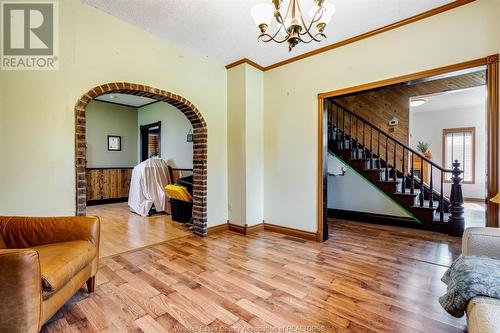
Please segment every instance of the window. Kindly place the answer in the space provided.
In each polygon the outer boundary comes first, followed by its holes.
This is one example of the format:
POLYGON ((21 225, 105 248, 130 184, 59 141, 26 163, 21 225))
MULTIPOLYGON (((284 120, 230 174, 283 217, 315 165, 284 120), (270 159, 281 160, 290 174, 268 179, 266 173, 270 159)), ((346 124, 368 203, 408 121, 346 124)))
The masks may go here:
MULTIPOLYGON (((460 163, 460 167, 464 172, 462 176, 463 180, 463 183, 473 184, 475 180, 474 178, 475 168, 475 127, 464 128, 443 129, 443 164, 445 168, 452 169, 452 165, 453 161, 458 160, 460 163)), ((451 181, 451 174, 449 174, 447 181, 451 181)))

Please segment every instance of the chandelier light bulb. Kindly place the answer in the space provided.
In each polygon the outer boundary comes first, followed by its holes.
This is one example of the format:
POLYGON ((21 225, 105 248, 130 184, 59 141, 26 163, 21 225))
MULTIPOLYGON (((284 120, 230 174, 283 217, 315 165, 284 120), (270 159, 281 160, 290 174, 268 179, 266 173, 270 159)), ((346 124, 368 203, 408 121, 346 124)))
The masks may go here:
POLYGON ((263 33, 266 31, 273 17, 274 13, 274 8, 271 4, 263 3, 262 4, 258 4, 256 5, 252 8, 250 13, 253 18, 256 25, 261 31, 263 33))

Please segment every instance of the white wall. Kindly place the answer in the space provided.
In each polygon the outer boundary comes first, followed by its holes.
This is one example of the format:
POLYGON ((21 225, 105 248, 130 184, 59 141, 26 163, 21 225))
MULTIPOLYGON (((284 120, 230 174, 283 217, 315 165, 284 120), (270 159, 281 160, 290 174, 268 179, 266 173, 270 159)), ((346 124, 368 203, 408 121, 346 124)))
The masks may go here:
POLYGON ((108 167, 132 167, 136 165, 138 160, 137 156, 138 146, 137 137, 138 133, 137 124, 137 108, 96 101, 89 102, 86 112, 86 125, 87 167, 91 168, 108 167), (121 151, 109 151, 107 144, 107 135, 114 135, 121 136, 121 151))
POLYGON ((224 223, 227 219, 227 151, 226 70, 222 64, 173 45, 114 17, 74 0, 59 1, 60 37, 60 66, 58 71, 0 71, 0 156, 1 160, 0 185, 0 215, 75 215, 75 175, 74 106, 81 95, 96 86, 110 82, 126 82, 139 83, 158 88, 180 95, 194 104, 204 117, 208 128, 208 167, 207 213, 209 226, 224 223))
MULTIPOLYGON (((149 124, 161 121, 161 158, 165 159, 170 166, 178 168, 184 168, 191 169, 193 165, 192 159, 193 155, 193 142, 186 142, 186 137, 190 130, 192 131, 192 125, 185 115, 175 107, 165 102, 158 102, 138 109, 138 126, 149 124)), ((137 133, 138 141, 138 154, 140 161, 140 133, 137 133)))
POLYGON ((469 4, 381 34, 265 72, 265 210, 264 217, 266 222, 313 232, 317 230, 317 158, 318 154, 317 93, 340 89, 480 58, 500 52, 500 21, 497 16, 500 11, 500 0, 478 0, 469 4))
MULTIPOLYGON (((475 184, 463 184, 462 189, 464 197, 471 198, 479 198, 484 199, 486 195, 485 189, 486 157, 485 144, 486 146, 486 113, 485 104, 472 107, 457 109, 426 112, 412 112, 410 109, 410 137, 411 147, 415 148, 419 141, 430 143, 430 148, 432 155, 432 160, 439 165, 443 165, 442 136, 442 129, 447 128, 476 127, 475 154, 475 184)), ((451 184, 445 182, 444 187, 444 194, 449 196, 451 192, 451 184)), ((434 169, 433 176, 435 187, 440 178, 440 172, 434 169)))
POLYGON ((227 93, 228 98, 227 102, 228 146, 228 216, 231 223, 244 226, 246 223, 246 156, 245 152, 246 140, 245 121, 246 99, 246 66, 237 66, 227 71, 228 80, 227 93))
POLYGON ((363 212, 393 216, 406 217, 411 217, 408 213, 376 187, 353 169, 345 164, 338 158, 329 154, 328 157, 328 170, 339 170, 338 165, 345 165, 347 166, 347 170, 344 176, 328 176, 327 200, 328 208, 335 209, 363 212))
POLYGON ((246 155, 245 159, 246 163, 246 225, 252 226, 263 222, 264 214, 264 133, 263 125, 264 119, 264 74, 260 71, 249 65, 245 65, 246 69, 246 110, 245 114, 246 118, 245 124, 246 140, 246 155))
POLYGON ((228 134, 230 138, 228 142, 228 189, 229 221, 233 224, 253 226, 262 223, 264 211, 264 197, 263 193, 264 181, 264 156, 263 152, 264 136, 263 132, 264 112, 263 102, 264 98, 264 73, 245 63, 228 70, 228 134))

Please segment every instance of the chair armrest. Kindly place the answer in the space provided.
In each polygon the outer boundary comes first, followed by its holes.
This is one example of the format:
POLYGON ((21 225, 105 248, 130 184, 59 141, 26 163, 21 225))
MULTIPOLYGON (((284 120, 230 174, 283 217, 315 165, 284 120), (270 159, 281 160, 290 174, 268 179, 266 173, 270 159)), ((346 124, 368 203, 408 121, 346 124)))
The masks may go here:
POLYGON ((462 241, 462 255, 468 255, 500 256, 500 229, 496 228, 490 228, 472 227, 465 230, 462 241))
POLYGON ((24 250, 16 250, 0 249, 0 332, 29 332, 37 333, 40 329, 42 293, 41 292, 41 280, 40 265, 37 251, 28 249, 24 250))
POLYGON ((0 217, 0 232, 7 248, 24 248, 69 241, 86 240, 92 242, 98 248, 99 244, 100 222, 98 217, 86 216, 72 216, 70 217, 0 217))

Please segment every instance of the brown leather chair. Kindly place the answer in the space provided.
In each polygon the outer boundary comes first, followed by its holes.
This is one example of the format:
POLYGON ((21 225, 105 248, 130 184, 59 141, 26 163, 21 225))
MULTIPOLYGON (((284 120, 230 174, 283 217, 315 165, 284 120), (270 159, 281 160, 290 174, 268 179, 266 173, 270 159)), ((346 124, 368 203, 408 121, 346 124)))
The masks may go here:
POLYGON ((86 283, 89 292, 93 292, 95 287, 95 276, 98 267, 100 223, 98 217, 0 217, 0 332, 16 333, 39 332, 43 325, 49 319, 86 283))

